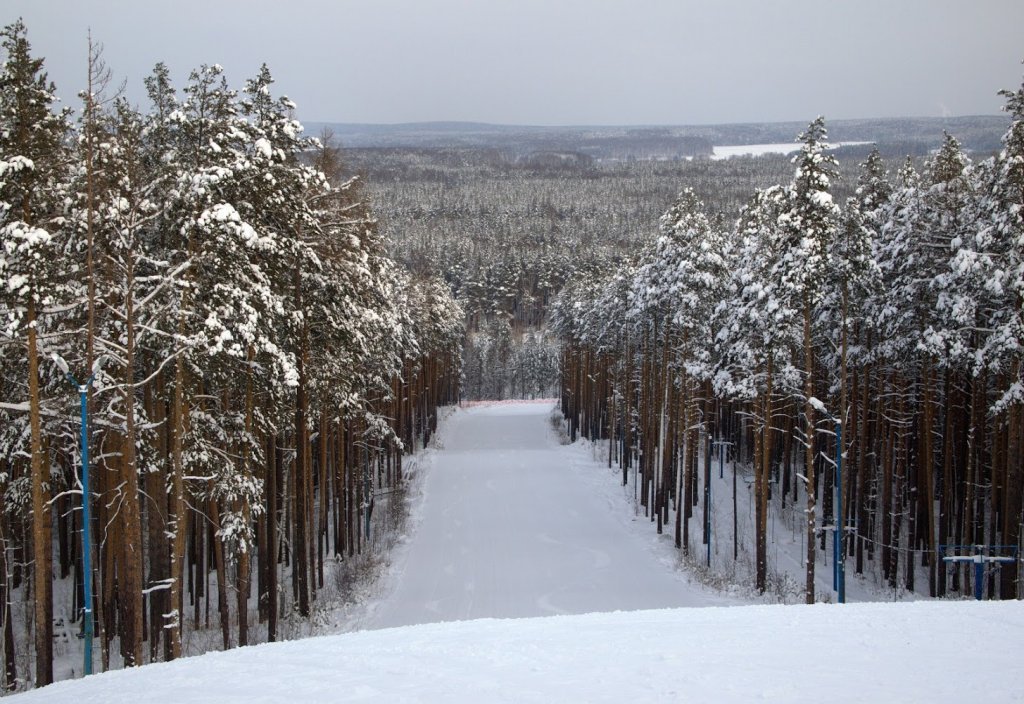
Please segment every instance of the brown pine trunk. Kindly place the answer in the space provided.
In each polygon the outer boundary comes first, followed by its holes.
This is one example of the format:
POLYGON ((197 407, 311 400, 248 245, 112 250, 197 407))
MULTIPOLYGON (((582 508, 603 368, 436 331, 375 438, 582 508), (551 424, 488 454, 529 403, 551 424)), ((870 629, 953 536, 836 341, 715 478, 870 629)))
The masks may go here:
POLYGON ((266 518, 266 551, 261 556, 261 562, 265 563, 266 583, 266 604, 268 627, 268 641, 273 642, 277 640, 278 612, 278 581, 277 577, 278 551, 278 527, 277 523, 278 501, 278 488, 277 479, 280 468, 277 439, 274 435, 268 438, 266 468, 266 499, 267 503, 266 518))
MULTIPOLYGON (((294 501, 292 561, 293 587, 299 612, 302 617, 308 617, 310 613, 307 518, 308 514, 306 487, 307 487, 307 460, 309 443, 307 421, 308 411, 306 367, 306 345, 305 324, 303 324, 296 356, 298 376, 294 417, 295 449, 292 486, 294 501)), ((296 308, 302 310, 301 272, 296 268, 295 277, 296 308)))
MULTIPOLYGON (((103 535, 103 540, 97 540, 100 551, 102 568, 101 573, 102 596, 101 603, 101 612, 98 616, 101 632, 101 666, 104 671, 109 671, 111 646, 116 635, 117 614, 116 577, 119 568, 121 537, 121 522, 101 503, 97 508, 97 526, 109 526, 103 535)), ((110 496, 118 478, 110 468, 105 467, 99 474, 102 478, 102 496, 110 496)), ((101 450, 113 440, 109 435, 100 445, 101 450)))
POLYGON ((810 402, 814 394, 813 373, 813 350, 811 344, 811 308, 809 299, 805 296, 803 316, 804 378, 805 413, 805 469, 807 496, 806 527, 806 582, 805 587, 806 603, 811 604, 815 603, 815 570, 816 496, 814 459, 815 455, 815 433, 814 408, 810 402))
MULTIPOLYGON (((217 504, 217 499, 209 499, 210 524, 207 535, 213 547, 213 566, 214 572, 217 576, 217 614, 220 625, 220 640, 224 650, 228 650, 231 646, 231 623, 227 605, 227 571, 224 559, 224 542, 217 534, 221 527, 220 522, 220 508, 217 504)), ((209 597, 207 601, 209 615, 209 597)))
MULTIPOLYGON (((186 545, 188 519, 185 498, 183 455, 183 446, 186 412, 184 362, 180 355, 175 362, 175 373, 173 399, 171 411, 171 455, 170 522, 171 531, 170 552, 170 584, 169 597, 170 607, 169 616, 165 625, 170 643, 170 659, 176 659, 182 656, 182 629, 184 598, 183 580, 185 571, 186 545)), ((178 326, 179 334, 183 334, 185 320, 179 315, 178 326)))
MULTIPOLYGON (((1008 409, 1006 467, 1004 483, 1005 501, 1002 530, 1004 545, 1020 547, 1022 512, 1022 486, 1024 471, 1024 414, 1020 403, 1015 403, 1008 409)), ((1003 564, 1000 574, 1000 591, 999 595, 1001 599, 1017 599, 1019 591, 1018 587, 1016 563, 1003 564)), ((1011 365, 1010 379, 1019 383, 1021 377, 1021 359, 1015 359, 1011 365)))
MULTIPOLYGON (((248 645, 248 605, 251 581, 251 552, 253 548, 247 538, 245 546, 239 549, 237 560, 237 574, 236 578, 237 596, 238 641, 239 647, 248 645)), ((252 364, 255 356, 253 348, 249 347, 247 355, 245 413, 245 427, 246 437, 242 454, 242 471, 247 480, 252 478, 252 455, 249 442, 254 442, 254 397, 252 364)), ((245 526, 252 527, 252 513, 250 503, 245 499, 237 508, 240 512, 245 526)))
MULTIPOLYGON (((856 494, 857 526, 856 569, 857 574, 864 574, 865 541, 873 538, 873 534, 869 531, 869 506, 867 494, 867 478, 868 468, 867 461, 868 449, 870 402, 870 367, 865 367, 861 374, 860 392, 859 433, 856 476, 857 485, 856 494)), ((868 551, 869 557, 874 553, 868 551)), ((877 448, 877 442, 872 444, 877 448)))
POLYGON ((123 602, 122 650, 125 654, 125 667, 144 665, 143 648, 143 549, 136 446, 134 377, 135 363, 134 274, 132 264, 132 252, 129 251, 126 283, 125 314, 125 362, 122 397, 125 417, 125 432, 122 443, 121 466, 121 481, 124 488, 124 496, 121 507, 121 518, 123 522, 123 572, 119 576, 119 599, 123 602))
POLYGON ((680 368, 680 389, 674 415, 678 420, 677 440, 673 451, 674 464, 676 465, 675 490, 676 490, 674 539, 676 548, 681 550, 688 539, 684 543, 683 529, 684 503, 685 505, 684 467, 679 465, 678 459, 680 446, 685 446, 688 424, 687 406, 688 398, 688 380, 685 367, 680 368))
MULTIPOLYGON (((4 692, 11 691, 15 688, 17 681, 17 670, 13 622, 11 610, 11 590, 15 587, 8 563, 7 553, 8 537, 6 515, 6 509, 3 498, 3 492, 0 492, 0 614, 3 657, 3 672, 0 686, 4 692)), ((8 474, 10 470, 6 460, 0 458, 0 473, 8 474)))
MULTIPOLYGON (((147 583, 152 587, 159 587, 149 593, 148 629, 149 651, 149 662, 155 662, 159 659, 161 645, 164 641, 163 614, 168 612, 167 590, 161 587, 167 578, 167 553, 164 535, 167 525, 165 476, 156 472, 150 472, 145 475, 145 490, 151 501, 146 513, 147 525, 145 544, 149 546, 147 583)), ((159 417, 151 406, 149 417, 155 420, 159 417)))
POLYGON ((773 356, 770 351, 767 359, 766 376, 766 387, 763 405, 763 426, 759 462, 755 466, 756 536, 756 588, 763 594, 767 587, 767 526, 768 504, 772 447, 772 422, 773 406, 772 402, 773 386, 773 356))
POLYGON ((51 515, 49 504, 49 483, 48 470, 42 442, 40 389, 38 373, 38 355, 35 302, 30 299, 26 319, 28 331, 27 353, 28 357, 28 381, 30 412, 31 483, 32 525, 34 636, 36 659, 35 686, 43 686, 53 682, 53 645, 52 560, 51 515))
POLYGON ((345 518, 346 454, 345 423, 339 418, 336 429, 335 440, 336 447, 334 476, 335 486, 334 490, 335 500, 335 520, 334 553, 336 557, 343 556, 345 551, 345 518))
POLYGON ((228 586, 223 541, 215 534, 221 527, 219 506, 216 499, 210 499, 209 504, 209 514, 211 523, 210 532, 214 555, 214 563, 217 580, 217 604, 223 649, 226 650, 231 648, 230 632, 230 618, 227 594, 228 586))
POLYGON ((323 590, 324 584, 324 553, 327 548, 330 500, 330 488, 328 455, 329 443, 329 426, 326 415, 326 409, 321 409, 319 428, 318 458, 319 462, 319 524, 317 534, 317 573, 318 587, 323 590))
POLYGON ((937 546, 936 535, 934 457, 933 428, 935 423, 934 414, 933 389, 934 384, 931 360, 926 359, 924 363, 923 376, 924 387, 923 392, 923 426, 921 430, 921 438, 923 449, 921 465, 922 472, 919 481, 924 490, 922 499, 925 503, 923 517, 926 522, 924 529, 926 548, 926 557, 929 568, 929 595, 933 597, 937 594, 937 574, 935 553, 937 546))

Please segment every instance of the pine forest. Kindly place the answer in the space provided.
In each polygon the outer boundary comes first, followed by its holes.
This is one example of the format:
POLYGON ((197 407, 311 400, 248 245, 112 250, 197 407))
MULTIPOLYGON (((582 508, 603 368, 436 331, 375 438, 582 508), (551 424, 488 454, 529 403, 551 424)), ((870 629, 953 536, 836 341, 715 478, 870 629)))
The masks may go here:
POLYGON ((708 585, 739 590, 764 603, 832 601, 818 581, 841 554, 849 577, 913 598, 1024 599, 1024 87, 1001 92, 1007 116, 946 123, 838 123, 833 144, 825 118, 774 127, 796 141, 791 153, 711 159, 713 145, 757 138, 754 126, 676 133, 670 130, 493 132, 454 143, 402 135, 367 138, 328 123, 301 124, 265 64, 236 88, 220 65, 201 65, 178 84, 162 62, 145 79, 147 102, 138 108, 119 91, 100 44, 89 38, 84 90, 64 107, 20 20, 0 32, 0 604, 0 688, 10 692, 82 675, 78 649, 95 647, 97 672, 309 635, 379 573, 406 532, 408 479, 449 408, 481 401, 549 399, 565 443, 584 443, 632 497, 647 531, 671 541, 679 561, 708 585), (799 581, 784 575, 775 532, 785 524, 801 552, 799 581), (716 477, 731 482, 731 512, 710 514, 716 477), (712 567, 712 535, 728 541, 712 567), (988 560, 984 580, 972 560, 988 560))

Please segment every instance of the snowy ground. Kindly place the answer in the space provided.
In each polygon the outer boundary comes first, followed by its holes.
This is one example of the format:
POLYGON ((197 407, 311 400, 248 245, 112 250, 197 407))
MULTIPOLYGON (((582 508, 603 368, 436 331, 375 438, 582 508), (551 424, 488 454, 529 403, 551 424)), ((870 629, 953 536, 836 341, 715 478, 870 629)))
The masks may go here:
POLYGON ((1014 702, 1024 701, 1018 678, 1024 635, 1024 605, 1020 602, 920 602, 916 603, 678 609, 510 620, 487 620, 387 629, 250 647, 60 683, 14 697, 19 702, 188 704, 202 702, 257 704, 264 702, 575 702, 676 701, 730 703, 769 702, 1014 702))
MULTIPOLYGON (((602 460, 600 445, 561 445, 550 423, 551 403, 483 405, 456 411, 444 419, 433 447, 419 454, 412 482, 412 521, 383 578, 359 606, 340 616, 335 628, 371 630, 239 649, 61 683, 19 696, 27 702, 175 702, 378 701, 467 702, 494 701, 622 701, 646 694, 675 700, 728 702, 771 701, 965 701, 982 694, 987 701, 1024 701, 1014 676, 1024 638, 1024 603, 933 602, 799 606, 735 606, 731 608, 666 608, 741 604, 754 598, 739 588, 726 593, 701 586, 700 580, 728 585, 730 579, 686 577, 669 533, 661 536, 631 504, 632 486, 622 487, 602 460)), ((731 466, 714 485, 717 522, 712 563, 720 571, 731 569, 731 466)), ((779 515, 775 562, 784 573, 801 543, 787 536, 786 521, 779 515)), ((699 519, 692 522, 693 565, 701 558, 699 519)), ((746 486, 740 481, 739 514, 747 513, 746 486)), ((854 584, 850 592, 869 597, 871 584, 854 584)))
POLYGON ((359 626, 377 628, 488 617, 509 618, 604 611, 737 603, 685 579, 675 568, 671 554, 661 552, 647 525, 636 525, 611 477, 588 462, 573 461, 578 454, 559 444, 549 422, 551 404, 498 404, 461 410, 449 419, 441 434, 442 448, 435 451, 423 482, 423 498, 417 509, 412 539, 398 554, 389 580, 394 589, 370 608, 359 626))

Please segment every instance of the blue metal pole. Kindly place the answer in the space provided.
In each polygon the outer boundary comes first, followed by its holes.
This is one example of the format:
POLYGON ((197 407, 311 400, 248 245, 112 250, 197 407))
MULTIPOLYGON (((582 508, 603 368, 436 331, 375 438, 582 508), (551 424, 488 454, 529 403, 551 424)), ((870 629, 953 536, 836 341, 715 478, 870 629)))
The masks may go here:
POLYGON ((838 598, 838 603, 845 603, 845 553, 843 537, 845 529, 842 476, 842 439, 841 422, 836 420, 836 469, 837 523, 835 533, 835 564, 838 598))
POLYGON ((705 529, 707 537, 706 561, 706 565, 709 569, 711 565, 711 545, 712 541, 711 530, 711 509, 712 504, 711 483, 710 479, 711 475, 711 458, 712 442, 710 432, 706 449, 707 457, 705 466, 706 470, 705 476, 707 479, 705 488, 706 492, 705 515, 705 529))
MULTIPOLYGON (((834 471, 834 489, 833 493, 835 506, 834 515, 833 538, 833 589, 838 595, 839 587, 839 572, 838 568, 839 560, 839 525, 840 523, 838 505, 839 474, 837 461, 836 468, 834 471)), ((839 447, 839 439, 837 436, 837 448, 839 447)))
POLYGON ((984 566, 981 555, 980 554, 975 556, 975 587, 974 591, 975 595, 975 599, 981 601, 983 598, 983 588, 984 566))
POLYGON ((89 476, 87 398, 89 385, 94 378, 90 377, 87 383, 79 386, 81 405, 81 470, 83 518, 82 533, 83 556, 84 626, 84 675, 92 675, 93 617, 92 576, 91 563, 91 542, 90 538, 91 522, 89 476))

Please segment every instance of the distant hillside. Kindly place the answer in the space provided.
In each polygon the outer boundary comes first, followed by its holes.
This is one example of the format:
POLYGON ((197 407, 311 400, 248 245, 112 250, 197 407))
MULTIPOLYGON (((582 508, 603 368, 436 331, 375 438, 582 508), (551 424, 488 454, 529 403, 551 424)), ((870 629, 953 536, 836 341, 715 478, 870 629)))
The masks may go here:
MULTIPOLYGON (((305 124, 309 134, 317 135, 328 128, 344 148, 478 148, 499 149, 507 158, 518 159, 536 154, 577 153, 596 160, 619 159, 673 159, 710 156, 714 146, 792 142, 807 124, 798 122, 681 126, 521 126, 466 122, 437 122, 393 124, 333 123, 311 122, 305 124)), ((938 147, 945 131, 955 136, 970 153, 983 156, 998 150, 1009 120, 1006 116, 965 116, 944 118, 893 118, 838 120, 828 123, 831 141, 872 142, 887 156, 922 155, 938 147)))

